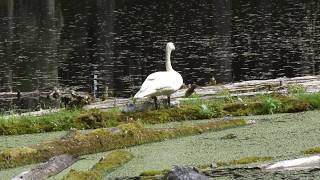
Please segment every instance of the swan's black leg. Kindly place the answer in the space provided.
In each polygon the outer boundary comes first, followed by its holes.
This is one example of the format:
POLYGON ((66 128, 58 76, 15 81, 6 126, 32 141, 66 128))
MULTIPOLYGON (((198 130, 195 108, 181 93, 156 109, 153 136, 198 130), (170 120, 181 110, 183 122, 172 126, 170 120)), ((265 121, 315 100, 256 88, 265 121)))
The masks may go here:
POLYGON ((155 96, 151 97, 154 99, 155 108, 157 111, 158 107, 157 102, 157 97, 155 96))
POLYGON ((168 96, 168 106, 170 109, 170 96, 168 96))

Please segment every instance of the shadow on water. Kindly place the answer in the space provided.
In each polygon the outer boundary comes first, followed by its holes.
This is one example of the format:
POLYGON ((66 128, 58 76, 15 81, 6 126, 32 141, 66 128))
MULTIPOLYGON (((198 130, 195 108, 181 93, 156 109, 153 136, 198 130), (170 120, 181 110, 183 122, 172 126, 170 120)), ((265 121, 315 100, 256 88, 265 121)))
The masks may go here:
POLYGON ((290 77, 311 74, 318 74, 320 58, 319 49, 320 42, 319 23, 319 2, 314 0, 305 2, 290 0, 278 1, 274 0, 254 1, 237 0, 185 1, 161 0, 82 0, 74 1, 52 0, 2 0, 0 4, 0 68, 0 91, 45 91, 54 87, 73 87, 78 91, 93 92, 93 76, 97 75, 98 91, 99 96, 107 89, 111 95, 127 97, 133 95, 137 90, 147 75, 155 71, 164 70, 164 51, 165 43, 169 41, 175 42, 176 48, 172 55, 174 68, 181 73, 186 84, 195 83, 202 85, 209 81, 213 75, 219 83, 255 79, 266 79, 284 76, 290 77))

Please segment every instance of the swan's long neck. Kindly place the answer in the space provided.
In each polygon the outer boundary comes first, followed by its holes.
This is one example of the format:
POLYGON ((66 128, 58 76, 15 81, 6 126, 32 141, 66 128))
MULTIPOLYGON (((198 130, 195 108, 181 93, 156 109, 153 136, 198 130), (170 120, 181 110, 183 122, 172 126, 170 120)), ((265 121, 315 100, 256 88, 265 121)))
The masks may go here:
POLYGON ((173 51, 169 48, 166 48, 166 57, 165 55, 166 61, 166 71, 174 71, 171 65, 171 59, 170 61, 171 51, 173 51))

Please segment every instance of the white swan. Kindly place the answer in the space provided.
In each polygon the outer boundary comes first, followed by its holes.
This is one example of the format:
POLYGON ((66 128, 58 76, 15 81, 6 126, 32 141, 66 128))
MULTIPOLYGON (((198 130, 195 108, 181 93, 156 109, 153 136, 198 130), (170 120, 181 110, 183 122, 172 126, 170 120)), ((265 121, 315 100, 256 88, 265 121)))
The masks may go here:
POLYGON ((168 104, 170 108, 170 95, 176 91, 181 87, 183 83, 183 79, 181 75, 172 68, 170 58, 172 49, 173 50, 175 50, 175 46, 172 42, 168 42, 166 46, 166 57, 165 55, 166 61, 166 71, 156 72, 149 75, 144 82, 141 87, 139 91, 135 94, 134 98, 139 99, 137 98, 151 97, 155 100, 154 101, 156 109, 158 109, 156 96, 162 95, 166 95, 168 98, 168 104))

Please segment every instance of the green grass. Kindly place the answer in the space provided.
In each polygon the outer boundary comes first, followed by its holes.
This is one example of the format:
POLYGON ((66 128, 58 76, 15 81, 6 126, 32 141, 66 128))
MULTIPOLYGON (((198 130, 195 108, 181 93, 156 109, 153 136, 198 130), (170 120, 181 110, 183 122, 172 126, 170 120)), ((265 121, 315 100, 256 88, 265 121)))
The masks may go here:
POLYGON ((26 134, 33 133, 50 132, 55 131, 68 130, 74 126, 73 120, 83 111, 79 110, 73 110, 71 111, 67 110, 63 110, 58 112, 44 115, 40 116, 14 116, 10 117, 2 116, 0 118, 0 135, 11 135, 26 134))

